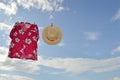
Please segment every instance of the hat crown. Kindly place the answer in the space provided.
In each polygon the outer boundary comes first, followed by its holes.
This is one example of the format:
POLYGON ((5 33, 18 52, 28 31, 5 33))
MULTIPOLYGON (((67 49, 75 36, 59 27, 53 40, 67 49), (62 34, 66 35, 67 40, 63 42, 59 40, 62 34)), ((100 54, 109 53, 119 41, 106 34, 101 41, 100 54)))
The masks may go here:
POLYGON ((51 27, 48 32, 48 36, 47 36, 49 40, 55 40, 56 39, 58 35, 57 30, 53 27, 51 27))

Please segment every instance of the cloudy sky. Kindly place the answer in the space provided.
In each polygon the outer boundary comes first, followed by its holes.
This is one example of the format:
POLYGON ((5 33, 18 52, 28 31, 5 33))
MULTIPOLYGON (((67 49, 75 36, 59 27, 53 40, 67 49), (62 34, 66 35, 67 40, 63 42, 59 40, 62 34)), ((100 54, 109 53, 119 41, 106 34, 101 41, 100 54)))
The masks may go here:
POLYGON ((111 80, 120 80, 120 0, 0 0, 0 80, 57 80, 111 80), (40 37, 38 47, 39 47, 38 52, 38 61, 21 60, 17 59, 11 59, 7 57, 8 55, 9 44, 10 42, 9 33, 16 21, 35 23, 39 26, 39 31, 40 37), (44 42, 42 38, 42 32, 45 27, 51 24, 52 23, 62 29, 63 35, 62 42, 57 45, 52 46, 45 43, 44 42))

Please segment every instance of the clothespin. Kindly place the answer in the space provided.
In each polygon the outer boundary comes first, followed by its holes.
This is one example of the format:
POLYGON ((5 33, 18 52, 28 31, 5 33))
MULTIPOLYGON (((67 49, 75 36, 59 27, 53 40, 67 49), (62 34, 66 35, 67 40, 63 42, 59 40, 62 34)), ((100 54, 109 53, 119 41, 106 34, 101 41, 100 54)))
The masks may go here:
POLYGON ((15 25, 19 23, 19 22, 18 20, 15 24, 15 25))
POLYGON ((35 21, 34 24, 35 25, 36 25, 35 21))
POLYGON ((53 27, 53 23, 51 23, 51 27, 53 27))

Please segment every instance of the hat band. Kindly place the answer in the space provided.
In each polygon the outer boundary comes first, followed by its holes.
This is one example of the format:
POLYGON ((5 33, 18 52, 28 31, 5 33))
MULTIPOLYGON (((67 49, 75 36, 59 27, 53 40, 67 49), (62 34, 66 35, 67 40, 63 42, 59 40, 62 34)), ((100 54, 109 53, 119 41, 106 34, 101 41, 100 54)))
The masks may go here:
POLYGON ((48 38, 48 35, 47 38, 49 41, 55 41, 57 38, 57 36, 55 40, 52 40, 48 38))

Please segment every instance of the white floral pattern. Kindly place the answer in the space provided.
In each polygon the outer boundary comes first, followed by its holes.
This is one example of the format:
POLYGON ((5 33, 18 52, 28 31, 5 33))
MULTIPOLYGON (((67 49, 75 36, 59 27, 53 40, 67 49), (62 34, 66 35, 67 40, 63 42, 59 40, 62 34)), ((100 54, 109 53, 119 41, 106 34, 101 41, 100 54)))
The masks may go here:
POLYGON ((37 37, 35 36, 32 37, 34 41, 37 41, 37 37))
POLYGON ((15 41, 18 42, 21 40, 19 38, 15 38, 15 41))
POLYGON ((14 54, 18 57, 20 57, 19 53, 16 53, 14 54))
POLYGON ((10 46, 12 48, 13 48, 15 44, 12 42, 10 46))
POLYGON ((19 34, 24 34, 24 30, 22 29, 20 29, 19 32, 19 34))
POLYGON ((29 44, 32 42, 31 39, 27 39, 26 37, 25 41, 28 45, 29 44))
POLYGON ((13 35, 13 36, 17 36, 18 33, 16 31, 13 35))
POLYGON ((24 53, 24 50, 26 47, 24 44, 23 48, 21 48, 20 52, 23 53, 24 53))

